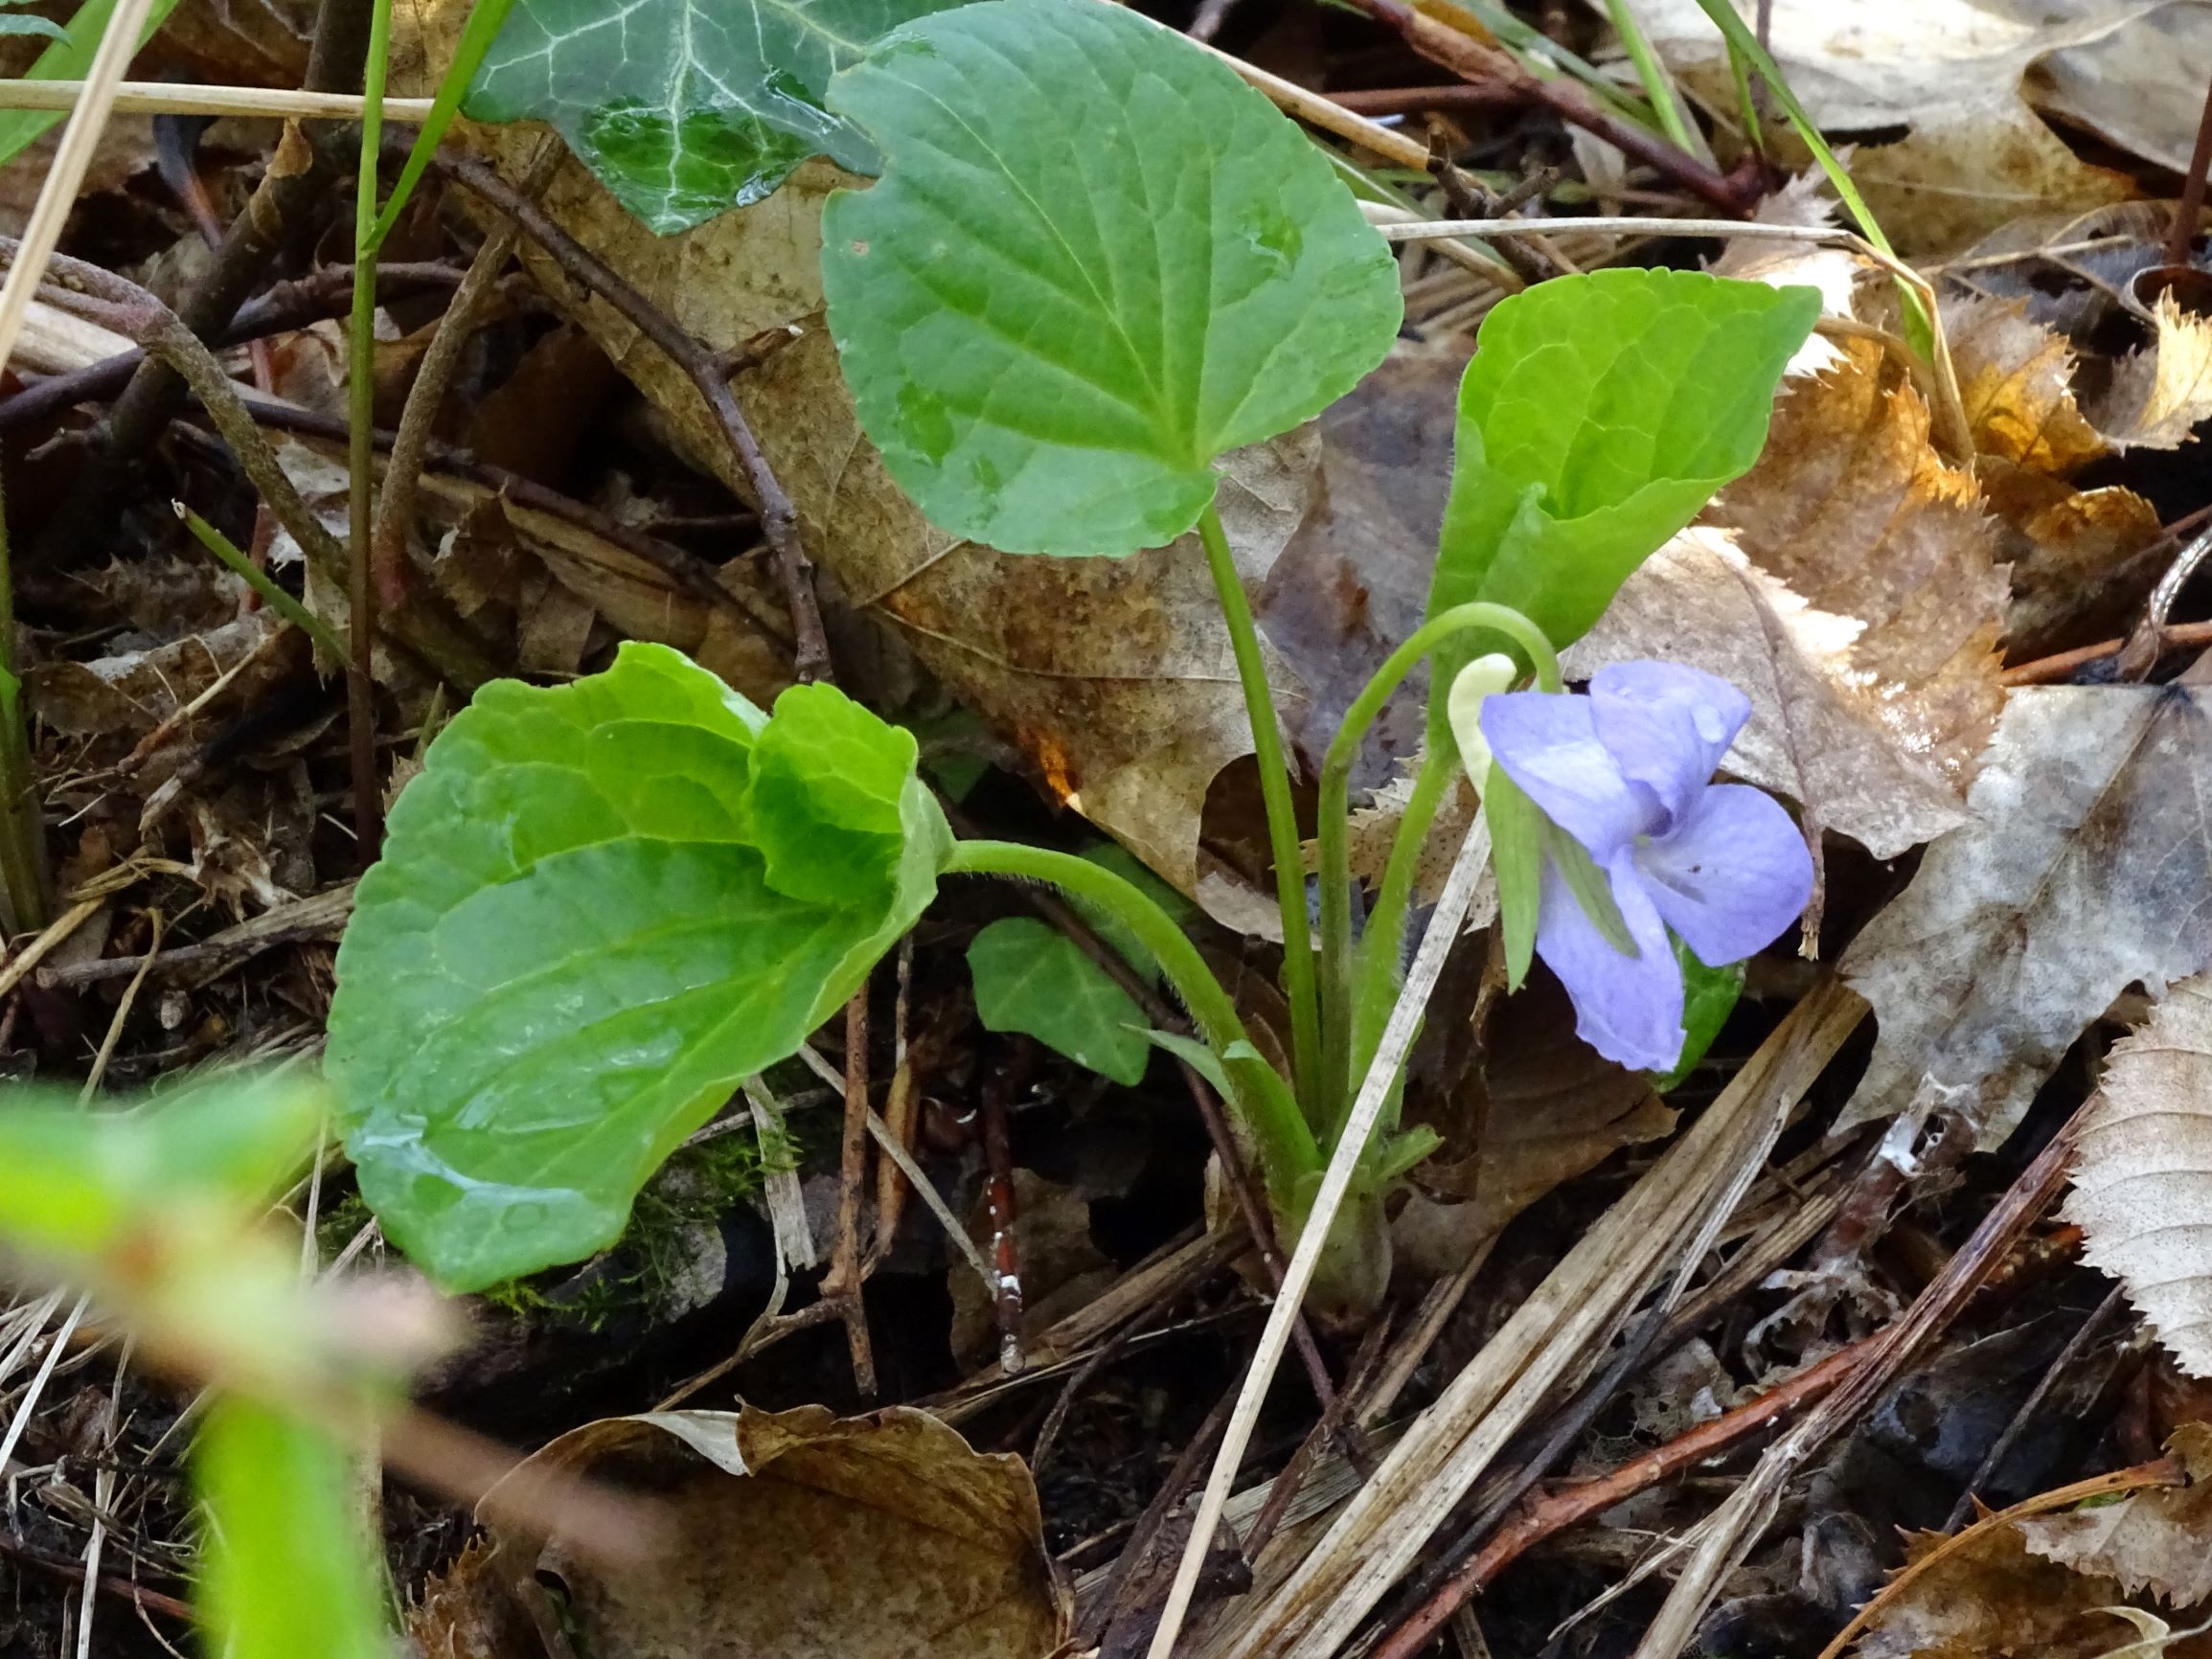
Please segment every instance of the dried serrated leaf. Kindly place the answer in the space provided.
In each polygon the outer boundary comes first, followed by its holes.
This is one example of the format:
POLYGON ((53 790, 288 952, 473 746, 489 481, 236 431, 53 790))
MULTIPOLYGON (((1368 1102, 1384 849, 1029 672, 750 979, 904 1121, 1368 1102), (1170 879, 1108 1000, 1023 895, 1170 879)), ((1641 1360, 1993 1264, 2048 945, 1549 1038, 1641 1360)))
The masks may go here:
POLYGON ((2067 341, 2028 317, 2024 304, 1978 296, 1944 305, 1943 318, 1963 404, 1978 457, 1995 457, 2051 474, 2066 475, 2106 453, 2108 444, 2079 410, 2073 390, 2076 359, 2067 341))
POLYGON ((1781 582, 1748 563, 1725 533, 1693 527, 1659 551, 1627 582, 1596 628, 1566 654, 1565 668, 1579 679, 1607 664, 1650 657, 1678 661, 1725 678, 1751 698, 1752 713, 1724 763, 1728 772, 1800 802, 1810 834, 1825 827, 1850 836, 1886 859, 1970 821, 1958 792, 1928 761, 1907 752, 1897 739, 1884 707, 1912 699, 1910 686, 1865 684, 1852 663, 1863 625, 1811 608, 1781 582))
POLYGON ((2004 618, 2007 575, 1996 559, 1997 533, 1972 475, 1946 464, 1930 447, 1928 408, 1877 342, 1856 338, 1839 343, 1842 359, 1834 369, 1788 387, 1778 404, 1768 443, 1757 467, 1719 495, 1704 522, 1735 531, 1743 554, 1810 605, 1866 625, 1848 655, 1848 672, 1874 686, 1903 690, 1873 699, 1880 719, 1902 753, 1928 762, 1956 784, 1969 779, 2002 701, 1995 648, 2004 618))
POLYGON ((2173 985, 2146 1025, 2113 1048, 2079 1151, 2065 1217, 2085 1230, 2085 1260, 2126 1284, 2130 1299, 2190 1375, 2212 1376, 2212 978, 2197 977, 2173 985))
POLYGON ((2014 692, 1968 803, 1978 821, 1935 842, 1909 887, 1857 938, 1840 965, 1847 979, 1875 1007, 1881 1034, 1864 1079, 1840 1118, 1838 1129, 1906 1111, 1938 1110, 1967 1119, 1986 1149, 2004 1140, 2069 1045, 2132 982, 2158 987, 2201 970, 2212 957, 2212 825, 2201 794, 2212 768, 2212 694, 2178 687, 2029 687, 2014 692))
POLYGON ((2124 1631, 2101 1610, 2123 1599, 2116 1580, 2075 1573, 2030 1552, 2017 1524, 1992 1517, 1954 1540, 1938 1534, 1920 1534, 1908 1541, 1908 1568, 1872 1609, 1876 1615, 1855 1648, 1861 1659, 1984 1659, 2002 1654, 2035 1654, 2040 1659, 2091 1659, 2124 1639, 2124 1631), (1916 1574, 1911 1565, 1925 1559, 1928 1564, 1916 1574))
POLYGON ((2189 440, 2197 424, 2212 416, 2212 323, 2182 310, 2171 291, 2159 294, 2154 308, 2155 339, 2115 364, 2110 384, 2092 414, 2098 428, 2115 447, 2177 448, 2189 440))
MULTIPOLYGON (((2024 1518, 2017 1523, 2030 1552, 2082 1573, 2116 1579, 2131 1597, 2147 1591, 2171 1607, 2189 1607, 2212 1597, 2212 1554, 2205 1542, 2212 1526, 2212 1424, 2183 1424, 2168 1443, 2167 1450, 2181 1460, 2190 1477, 2187 1487, 2145 1489, 2109 1504, 2081 1507, 2060 1514, 2024 1518)), ((2202 1022, 2212 1003, 2200 989, 2196 1020, 2202 1022)), ((2155 1018, 2144 1036, 2158 1029, 2155 1018)))

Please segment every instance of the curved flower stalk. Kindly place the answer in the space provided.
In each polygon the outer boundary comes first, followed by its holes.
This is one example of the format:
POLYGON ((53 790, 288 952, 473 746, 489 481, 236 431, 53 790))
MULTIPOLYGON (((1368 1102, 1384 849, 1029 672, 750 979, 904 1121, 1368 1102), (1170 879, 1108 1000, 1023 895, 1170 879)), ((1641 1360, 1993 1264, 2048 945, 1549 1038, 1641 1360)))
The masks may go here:
POLYGON ((1593 675, 1586 697, 1526 691, 1485 695, 1474 712, 1455 706, 1461 727, 1478 727, 1484 757, 1467 736, 1461 741, 1479 787, 1493 763, 1544 814, 1534 949, 1564 985, 1576 1011, 1578 1034, 1608 1057, 1630 1067, 1664 1073, 1674 1067, 1684 1046, 1684 977, 1670 933, 1708 966, 1734 964, 1770 943, 1799 917, 1811 896, 1813 870, 1804 839, 1786 809, 1756 787, 1712 784, 1712 775, 1749 714, 1748 698, 1722 679, 1680 665, 1648 661, 1611 665, 1593 675))

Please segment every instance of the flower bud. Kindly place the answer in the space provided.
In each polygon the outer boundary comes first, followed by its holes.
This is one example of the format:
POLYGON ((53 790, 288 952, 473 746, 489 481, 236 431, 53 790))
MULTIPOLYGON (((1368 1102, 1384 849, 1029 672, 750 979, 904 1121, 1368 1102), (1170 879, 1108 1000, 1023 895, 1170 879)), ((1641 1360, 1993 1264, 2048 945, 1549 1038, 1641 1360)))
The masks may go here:
POLYGON ((1482 703, 1489 695, 1507 691, 1520 673, 1512 657, 1499 653, 1491 653, 1473 659, 1456 676, 1449 691, 1447 705, 1448 720, 1469 776, 1479 794, 1487 785, 1492 759, 1490 746, 1480 728, 1479 717, 1482 703))

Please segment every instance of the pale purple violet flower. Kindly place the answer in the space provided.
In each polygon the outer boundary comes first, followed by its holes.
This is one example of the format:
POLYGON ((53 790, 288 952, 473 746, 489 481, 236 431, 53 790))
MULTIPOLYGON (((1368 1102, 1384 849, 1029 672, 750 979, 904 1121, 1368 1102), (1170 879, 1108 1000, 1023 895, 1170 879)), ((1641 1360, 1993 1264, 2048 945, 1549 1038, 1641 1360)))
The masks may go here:
POLYGON ((1723 680, 1685 666, 1644 660, 1608 666, 1592 675, 1587 697, 1532 692, 1491 694, 1481 705, 1480 727, 1497 764, 1605 872, 1638 955, 1621 953, 1586 916, 1550 856, 1544 858, 1535 948, 1571 995, 1580 1035, 1600 1053, 1630 1068, 1663 1072, 1676 1064, 1683 1043, 1683 978, 1667 935, 1670 927, 1702 962, 1717 966, 1740 961, 1772 942, 1801 914, 1812 893, 1813 868, 1805 840, 1784 807, 1755 787, 1709 782, 1751 709, 1746 696, 1723 680))

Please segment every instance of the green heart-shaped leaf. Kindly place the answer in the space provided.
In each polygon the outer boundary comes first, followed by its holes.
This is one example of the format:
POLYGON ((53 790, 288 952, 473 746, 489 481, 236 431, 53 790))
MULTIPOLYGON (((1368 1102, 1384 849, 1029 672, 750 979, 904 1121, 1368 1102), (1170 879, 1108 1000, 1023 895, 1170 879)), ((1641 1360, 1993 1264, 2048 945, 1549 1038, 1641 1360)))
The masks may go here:
MULTIPOLYGON (((1561 647, 1589 629, 1636 565, 1690 521, 1716 490, 1751 467, 1763 446, 1779 376, 1819 314, 1819 294, 1667 269, 1620 269, 1550 281, 1501 302, 1485 321, 1460 392, 1454 473, 1430 599, 1430 615, 1476 599, 1505 604, 1528 614, 1561 647)), ((1448 685, 1471 645, 1438 651, 1437 683, 1448 685)))
POLYGON ((861 133, 821 106, 829 78, 893 27, 959 0, 517 0, 463 103, 466 115, 491 123, 532 118, 547 121, 612 193, 656 234, 673 234, 767 195, 799 162, 818 152, 855 171, 873 172, 877 152, 861 133))
POLYGON ((606 672, 552 690, 497 682, 446 728, 393 812, 384 856, 363 880, 338 961, 328 1059, 364 1195, 397 1243, 445 1286, 465 1290, 586 1255, 618 1238, 637 1190, 673 1148, 724 1102, 739 1079, 791 1055, 927 905, 950 844, 949 830, 914 770, 914 740, 823 686, 787 692, 771 719, 675 651, 633 642, 606 672))
POLYGON ((1133 999, 1097 964, 1060 931, 1033 917, 1008 917, 978 931, 968 951, 978 1018, 988 1031, 1024 1033, 1085 1067, 1128 1087, 1142 1080, 1151 1054, 1146 1016, 1133 999))
POLYGON ((1290 429, 1349 390, 1387 352, 1402 314, 1395 260, 1321 155, 1265 98, 1198 48, 1128 11, 1089 0, 990 0, 908 24, 831 82, 830 106, 866 128, 882 151, 883 178, 867 192, 835 193, 824 211, 823 274, 830 324, 864 426, 895 479, 940 528, 1011 552, 1115 556, 1173 541, 1214 498, 1216 457, 1290 429))

